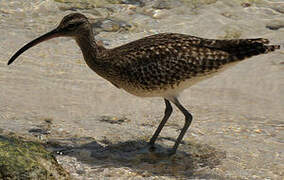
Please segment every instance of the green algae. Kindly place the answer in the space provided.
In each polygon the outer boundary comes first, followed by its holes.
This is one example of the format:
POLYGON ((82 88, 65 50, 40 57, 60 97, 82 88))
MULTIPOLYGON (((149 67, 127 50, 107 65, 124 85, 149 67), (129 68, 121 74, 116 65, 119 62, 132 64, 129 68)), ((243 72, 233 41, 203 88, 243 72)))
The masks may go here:
POLYGON ((9 137, 0 135, 0 179, 69 179, 69 175, 57 162, 54 156, 48 151, 40 144, 36 142, 28 141, 24 141, 20 139, 13 137, 9 137))

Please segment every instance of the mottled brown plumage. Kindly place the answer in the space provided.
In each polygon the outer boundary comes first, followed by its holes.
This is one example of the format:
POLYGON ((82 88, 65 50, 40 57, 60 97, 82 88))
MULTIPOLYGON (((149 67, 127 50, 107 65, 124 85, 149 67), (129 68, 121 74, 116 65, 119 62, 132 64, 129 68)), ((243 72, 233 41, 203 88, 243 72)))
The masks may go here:
POLYGON ((255 55, 271 52, 281 47, 277 45, 266 45, 270 42, 266 39, 245 39, 223 40, 206 39, 183 34, 169 33, 165 33, 149 36, 129 43, 112 49, 107 49, 96 43, 93 34, 91 25, 85 16, 78 13, 74 13, 64 17, 59 26, 52 31, 32 41, 19 50, 7 63, 10 64, 22 53, 29 48, 39 43, 52 38, 62 36, 73 37, 81 49, 87 65, 99 75, 111 82, 115 86, 137 96, 159 96, 164 98, 166 106, 165 115, 161 123, 150 141, 150 145, 153 146, 161 130, 172 112, 170 101, 176 105, 185 116, 185 124, 171 152, 175 153, 180 142, 192 121, 192 116, 179 102, 177 98, 178 94, 184 89, 206 78, 208 78, 236 62, 255 55))
POLYGON ((98 74, 107 79, 118 87, 122 88, 131 93, 138 96, 166 96, 168 92, 172 92, 168 95, 177 95, 183 89, 188 86, 183 83, 190 85, 210 76, 222 69, 228 64, 255 55, 272 51, 279 46, 268 46, 264 44, 268 42, 266 39, 249 39, 227 40, 220 40, 204 39, 188 35, 169 33, 164 33, 146 37, 138 40, 118 47, 113 49, 103 50, 97 54, 96 59, 100 62, 109 62, 102 64, 102 68, 98 70, 99 65, 94 65, 93 68, 98 74), (183 84, 182 87, 178 85, 183 84))

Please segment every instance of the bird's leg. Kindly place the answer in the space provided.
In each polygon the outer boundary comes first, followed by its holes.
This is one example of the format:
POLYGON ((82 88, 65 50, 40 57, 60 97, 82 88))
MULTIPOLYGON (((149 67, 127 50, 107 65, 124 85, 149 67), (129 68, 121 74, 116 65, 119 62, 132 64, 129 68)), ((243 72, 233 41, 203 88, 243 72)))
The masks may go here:
POLYGON ((172 150, 171 150, 170 154, 175 154, 178 147, 186 132, 190 125, 192 121, 192 116, 180 103, 176 97, 172 99, 171 102, 175 104, 182 113, 184 114, 185 118, 185 122, 184 126, 181 131, 181 132, 178 137, 174 145, 172 150))
POLYGON ((150 148, 154 148, 154 144, 158 136, 165 124, 169 118, 173 110, 171 105, 170 102, 166 99, 164 99, 166 107, 165 111, 164 116, 161 122, 156 130, 149 143, 150 147, 150 148))

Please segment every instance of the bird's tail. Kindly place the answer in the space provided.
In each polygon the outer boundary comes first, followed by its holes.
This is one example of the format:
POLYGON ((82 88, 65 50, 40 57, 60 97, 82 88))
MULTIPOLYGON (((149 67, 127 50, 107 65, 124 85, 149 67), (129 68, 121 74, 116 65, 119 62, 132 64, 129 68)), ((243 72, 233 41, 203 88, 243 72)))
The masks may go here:
POLYGON ((233 44, 232 46, 227 48, 226 51, 227 51, 239 60, 240 60, 253 56, 261 54, 263 54, 271 52, 277 49, 280 49, 280 45, 267 45, 269 44, 269 40, 267 39, 260 38, 256 39, 249 39, 233 40, 230 41, 236 41, 236 43, 231 43, 233 44))
POLYGON ((268 45, 270 40, 261 38, 256 38, 258 39, 242 39, 222 40, 215 40, 214 43, 208 44, 210 43, 206 44, 206 45, 212 48, 212 47, 229 53, 233 58, 231 59, 236 60, 240 60, 253 56, 261 54, 263 54, 271 52, 277 49, 280 49, 280 45, 268 45))
POLYGON ((224 44, 227 44, 228 46, 224 45, 224 50, 230 53, 236 60, 240 60, 257 55, 262 54, 268 53, 277 50, 275 49, 280 49, 280 45, 267 45, 269 44, 269 40, 267 39, 259 38, 257 39, 249 39, 229 40, 224 40, 224 44))

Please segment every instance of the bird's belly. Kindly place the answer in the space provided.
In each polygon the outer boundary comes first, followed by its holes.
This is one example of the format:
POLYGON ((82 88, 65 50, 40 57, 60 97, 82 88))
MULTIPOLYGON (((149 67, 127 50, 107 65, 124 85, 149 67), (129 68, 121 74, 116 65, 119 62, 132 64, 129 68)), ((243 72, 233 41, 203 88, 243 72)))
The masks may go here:
POLYGON ((166 84, 159 86, 154 87, 150 85, 148 86, 143 85, 139 84, 134 84, 124 83, 119 85, 120 87, 129 93, 135 95, 135 96, 146 97, 170 97, 177 96, 185 89, 201 81, 212 77, 222 72, 229 67, 239 62, 234 62, 223 66, 218 69, 211 70, 203 73, 198 74, 189 78, 180 80, 173 82, 170 84, 166 84))
POLYGON ((209 78, 213 75, 209 74, 211 75, 207 75, 197 76, 187 79, 180 81, 170 85, 168 84, 167 86, 167 84, 154 88, 149 88, 146 86, 138 86, 127 84, 129 85, 120 85, 120 87, 129 93, 140 97, 170 97, 177 96, 185 89, 205 79, 209 78))

